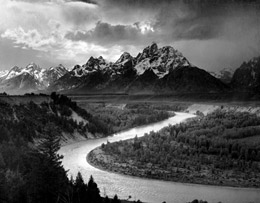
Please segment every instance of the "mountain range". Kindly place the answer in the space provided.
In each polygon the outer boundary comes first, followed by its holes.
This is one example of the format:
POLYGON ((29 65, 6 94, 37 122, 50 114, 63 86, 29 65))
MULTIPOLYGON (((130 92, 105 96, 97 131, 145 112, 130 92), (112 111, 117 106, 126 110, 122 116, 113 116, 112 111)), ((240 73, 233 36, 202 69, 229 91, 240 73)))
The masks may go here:
POLYGON ((3 72, 0 76, 0 91, 4 91, 9 93, 12 94, 19 94, 41 90, 45 90, 47 88, 51 85, 62 76, 68 72, 66 68, 61 65, 60 65, 56 67, 52 67, 48 69, 44 69, 40 67, 34 63, 30 63, 29 65, 24 68, 21 68, 16 66, 12 68, 9 72, 3 72))
POLYGON ((168 94, 181 92, 194 93, 198 92, 209 93, 227 92, 240 90, 247 91, 257 91, 260 87, 260 58, 254 58, 248 62, 244 62, 234 73, 232 78, 232 71, 224 68, 218 75, 210 73, 193 65, 182 53, 170 46, 159 48, 156 43, 153 43, 147 47, 135 57, 125 51, 116 62, 112 63, 107 61, 101 56, 97 58, 91 57, 84 65, 75 65, 73 69, 69 71, 64 66, 60 65, 48 69, 44 69, 33 63, 31 63, 24 68, 14 67, 8 72, 0 72, 0 92, 6 92, 10 94, 20 94, 28 92, 49 92, 56 91, 66 93, 89 93, 117 93, 140 94, 168 94))
POLYGON ((223 83, 228 84, 231 82, 234 72, 234 70, 230 68, 224 68, 219 71, 217 72, 210 72, 210 74, 223 82, 223 83))

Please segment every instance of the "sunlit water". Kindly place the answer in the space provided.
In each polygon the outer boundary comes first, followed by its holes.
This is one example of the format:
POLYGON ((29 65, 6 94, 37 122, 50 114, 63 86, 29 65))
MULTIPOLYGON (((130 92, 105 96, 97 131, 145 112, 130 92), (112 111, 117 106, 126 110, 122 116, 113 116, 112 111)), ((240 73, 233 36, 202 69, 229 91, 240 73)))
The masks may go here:
POLYGON ((197 199, 201 199, 206 200, 210 203, 216 203, 221 201, 223 203, 250 203, 248 202, 260 203, 260 189, 250 189, 201 185, 180 183, 147 179, 121 175, 100 170, 88 164, 86 160, 86 157, 89 152, 103 143, 112 142, 133 138, 137 135, 139 137, 151 131, 157 131, 170 124, 175 124, 183 121, 188 118, 194 117, 194 115, 183 113, 176 113, 176 116, 168 119, 164 121, 149 125, 135 128, 116 134, 111 137, 94 140, 89 140, 76 143, 65 146, 60 149, 60 154, 64 155, 63 164, 66 170, 69 170, 69 176, 75 176, 79 170, 86 182, 92 174, 99 187, 102 196, 107 195, 111 197, 116 194, 123 199, 127 199, 131 194, 133 200, 137 200, 139 199, 144 202, 160 203, 164 201, 168 203, 183 203, 197 199))

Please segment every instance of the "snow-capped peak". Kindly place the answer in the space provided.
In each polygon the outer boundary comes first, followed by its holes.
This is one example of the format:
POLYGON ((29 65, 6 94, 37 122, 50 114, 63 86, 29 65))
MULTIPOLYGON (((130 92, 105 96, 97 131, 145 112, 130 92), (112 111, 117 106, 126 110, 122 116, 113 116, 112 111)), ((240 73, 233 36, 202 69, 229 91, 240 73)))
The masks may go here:
POLYGON ((74 68, 72 70, 72 75, 76 76, 77 77, 81 77, 90 73, 92 73, 98 71, 103 70, 109 67, 110 65, 110 63, 109 63, 101 56, 97 58, 94 58, 92 55, 87 62, 87 63, 81 66, 79 65, 74 66, 74 68))
POLYGON ((15 66, 8 72, 8 73, 6 77, 6 79, 10 79, 19 75, 22 74, 22 68, 15 66))
POLYGON ((58 75, 58 78, 66 74, 68 71, 62 64, 58 64, 60 65, 54 67, 50 67, 48 71, 47 69, 47 71, 55 73, 58 75))
POLYGON ((42 86, 49 86, 53 81, 58 79, 68 72, 66 68, 60 64, 60 65, 56 67, 52 67, 48 69, 41 68, 40 66, 34 63, 29 63, 25 68, 21 68, 16 66, 11 69, 5 77, 4 80, 8 80, 19 76, 22 75, 29 75, 37 81, 37 85, 42 86))
POLYGON ((2 70, 4 71, 0 71, 0 79, 6 76, 8 76, 6 75, 10 72, 7 70, 2 70))
POLYGON ((211 75, 219 79, 223 82, 226 83, 230 83, 232 79, 233 73, 234 75, 234 70, 231 68, 225 68, 223 69, 219 70, 221 71, 213 72, 209 72, 211 75))
POLYGON ((249 60, 248 64, 252 67, 254 67, 258 64, 260 63, 260 57, 256 57, 252 58, 251 60, 249 60))
POLYGON ((146 70, 151 69, 153 70, 156 75, 160 78, 164 77, 167 73, 168 74, 170 69, 173 69, 178 67, 191 66, 191 65, 187 59, 177 50, 170 46, 166 46, 159 49, 156 43, 153 43, 152 45, 145 48, 143 52, 138 54, 136 58, 137 63, 135 67, 136 70, 138 75, 139 75, 143 74, 146 70))
POLYGON ((115 63, 116 64, 124 64, 129 60, 133 59, 133 58, 128 52, 124 52, 120 57, 115 63))

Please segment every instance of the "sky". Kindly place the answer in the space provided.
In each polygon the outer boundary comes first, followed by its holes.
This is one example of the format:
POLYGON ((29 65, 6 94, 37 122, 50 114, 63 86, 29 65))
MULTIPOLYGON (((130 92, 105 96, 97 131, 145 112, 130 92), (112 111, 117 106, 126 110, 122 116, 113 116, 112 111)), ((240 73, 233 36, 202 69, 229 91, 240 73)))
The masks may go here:
POLYGON ((78 64, 84 64, 92 56, 97 57, 101 55, 108 61, 116 61, 125 50, 135 56, 154 41, 161 47, 169 45, 180 51, 194 65, 205 70, 217 72, 224 68, 238 68, 243 61, 248 61, 253 57, 260 56, 260 4, 255 0, 125 0, 0 0, 0 70, 6 70, 16 66, 24 67, 32 61, 44 68, 62 64, 69 69, 78 64))

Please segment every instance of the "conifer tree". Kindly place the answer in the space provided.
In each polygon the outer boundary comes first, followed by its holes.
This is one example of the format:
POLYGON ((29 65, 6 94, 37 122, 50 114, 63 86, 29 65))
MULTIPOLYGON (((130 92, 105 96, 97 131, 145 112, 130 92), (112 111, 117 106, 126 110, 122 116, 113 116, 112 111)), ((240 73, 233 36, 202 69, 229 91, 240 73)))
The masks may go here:
POLYGON ((94 203, 101 202, 100 191, 98 188, 96 183, 95 183, 93 178, 91 174, 90 180, 89 178, 87 193, 88 201, 90 203, 94 203))
POLYGON ((31 165, 31 169, 28 175, 29 202, 50 203, 54 203, 62 202, 66 199, 65 194, 67 194, 68 184, 68 180, 66 174, 66 172, 62 166, 61 163, 62 156, 57 153, 60 148, 59 139, 60 134, 59 133, 58 128, 51 123, 47 123, 44 130, 44 137, 41 141, 38 147, 38 150, 33 152, 30 159, 32 161, 31 165))
POLYGON ((83 178, 80 172, 78 172, 74 185, 74 203, 78 202, 79 203, 86 203, 87 201, 87 186, 84 182, 83 178))

